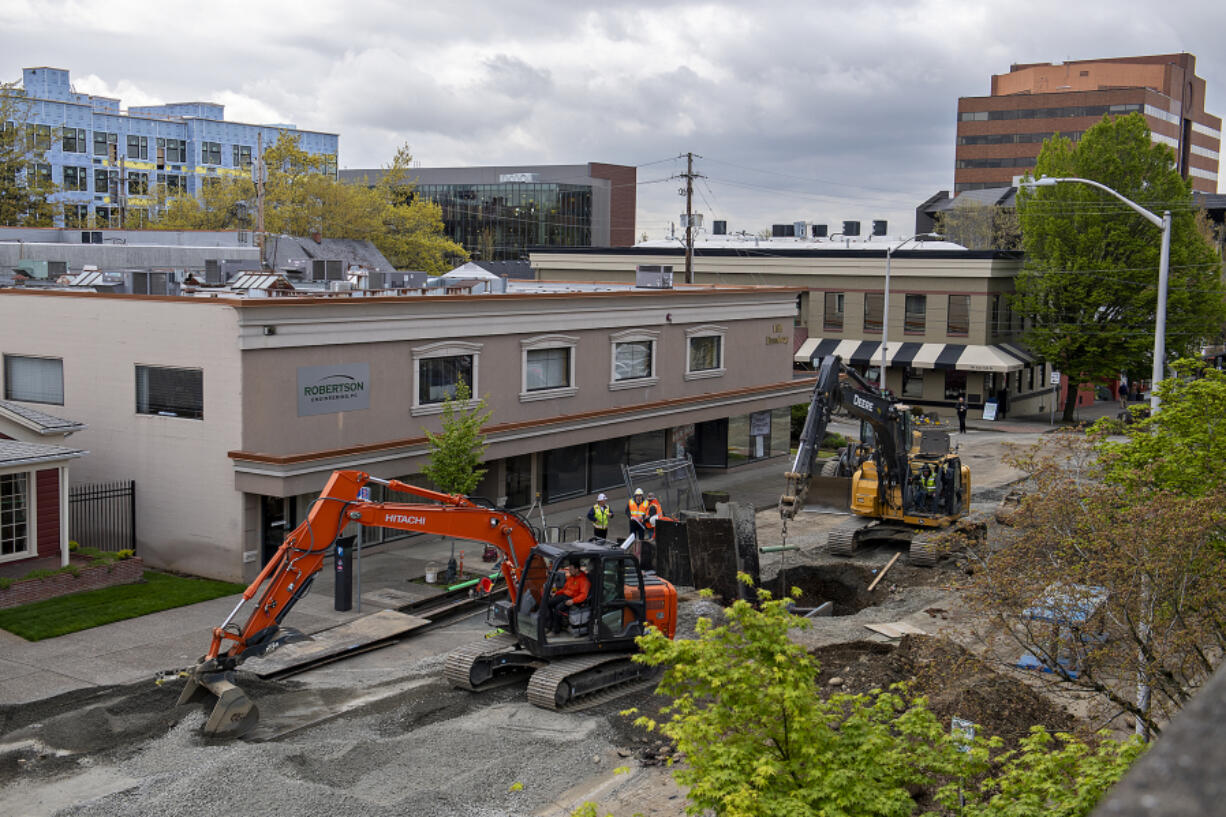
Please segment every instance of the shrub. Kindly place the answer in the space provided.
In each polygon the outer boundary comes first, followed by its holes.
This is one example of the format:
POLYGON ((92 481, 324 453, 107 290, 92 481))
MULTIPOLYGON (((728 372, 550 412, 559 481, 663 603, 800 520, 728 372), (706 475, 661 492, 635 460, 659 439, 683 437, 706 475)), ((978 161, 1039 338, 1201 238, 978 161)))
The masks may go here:
POLYGON ((126 560, 134 557, 136 552, 132 549, 123 549, 114 554, 115 558, 119 560, 126 560))
POLYGON ((68 548, 70 552, 76 552, 80 547, 79 543, 71 539, 68 543, 68 548))
POLYGON ((5 590, 12 586, 16 580, 11 577, 0 577, 0 590, 5 590))
POLYGON ((80 576, 81 570, 79 566, 70 564, 60 568, 58 572, 70 575, 75 578, 80 576))

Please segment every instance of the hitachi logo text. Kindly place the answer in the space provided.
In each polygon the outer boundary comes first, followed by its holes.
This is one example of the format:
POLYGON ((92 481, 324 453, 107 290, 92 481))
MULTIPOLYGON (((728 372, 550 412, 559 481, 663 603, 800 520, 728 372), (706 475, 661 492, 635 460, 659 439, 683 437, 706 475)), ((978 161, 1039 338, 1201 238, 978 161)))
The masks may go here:
POLYGON ((410 525, 426 525, 426 518, 423 516, 419 516, 400 514, 387 514, 385 518, 387 522, 398 523, 410 525))
POLYGON ((853 395, 853 404, 858 407, 865 410, 870 411, 874 410, 874 405, 867 399, 859 395, 853 395))

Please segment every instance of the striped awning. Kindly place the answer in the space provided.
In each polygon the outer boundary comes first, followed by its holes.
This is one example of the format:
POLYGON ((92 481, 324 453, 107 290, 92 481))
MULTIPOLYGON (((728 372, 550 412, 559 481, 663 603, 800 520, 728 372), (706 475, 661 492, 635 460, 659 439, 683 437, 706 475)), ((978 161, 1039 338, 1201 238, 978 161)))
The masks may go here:
POLYGON ((861 341, 856 346, 849 356, 844 358, 845 361, 854 365, 870 365, 873 355, 878 355, 881 345, 878 341, 861 341))
POLYGON ((794 363, 810 363, 814 357, 821 358, 829 355, 840 344, 840 339, 810 337, 804 341, 794 356, 794 363))
MULTIPOLYGON (((886 354, 886 366, 1001 373, 1017 371, 1034 363, 1036 359, 1022 347, 1012 344, 978 345, 905 342, 891 345, 886 354)), ((836 355, 849 365, 881 366, 882 360, 882 345, 875 341, 808 338, 793 356, 796 363, 808 363, 815 359, 836 355)))

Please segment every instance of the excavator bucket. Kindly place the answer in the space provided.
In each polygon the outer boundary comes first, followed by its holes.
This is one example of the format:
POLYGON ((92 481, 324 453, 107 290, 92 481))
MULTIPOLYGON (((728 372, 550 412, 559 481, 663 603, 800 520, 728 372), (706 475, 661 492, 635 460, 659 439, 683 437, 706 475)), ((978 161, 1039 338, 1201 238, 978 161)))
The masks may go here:
POLYGON ((807 495, 808 504, 841 511, 849 510, 851 503, 851 487, 852 481, 849 477, 815 476, 810 479, 807 495))
POLYGON ((258 709, 248 696, 233 682, 231 673, 217 672, 190 676, 178 700, 179 705, 216 697, 216 702, 202 730, 206 736, 221 738, 237 738, 250 731, 257 724, 259 717, 258 709))

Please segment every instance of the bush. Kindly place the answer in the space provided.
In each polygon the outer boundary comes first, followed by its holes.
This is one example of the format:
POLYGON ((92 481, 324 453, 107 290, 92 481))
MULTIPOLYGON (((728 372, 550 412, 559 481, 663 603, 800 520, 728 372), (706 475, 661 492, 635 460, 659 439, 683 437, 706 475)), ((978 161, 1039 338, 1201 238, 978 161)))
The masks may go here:
POLYGON ((828 432, 825 436, 819 448, 824 449, 838 449, 843 448, 848 445, 848 439, 841 434, 836 432, 828 432))
POLYGON ((68 544, 68 548, 70 552, 76 552, 80 546, 78 542, 70 540, 68 544))
POLYGON ((81 570, 79 566, 70 564, 60 568, 58 572, 73 576, 75 579, 81 575, 81 570))
POLYGON ((10 577, 0 577, 0 590, 4 590, 9 588, 14 584, 16 580, 10 577))
POLYGON ((115 554, 115 558, 119 560, 125 560, 133 558, 136 552, 132 549, 122 549, 115 554))

